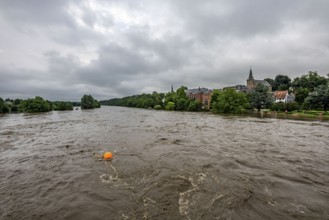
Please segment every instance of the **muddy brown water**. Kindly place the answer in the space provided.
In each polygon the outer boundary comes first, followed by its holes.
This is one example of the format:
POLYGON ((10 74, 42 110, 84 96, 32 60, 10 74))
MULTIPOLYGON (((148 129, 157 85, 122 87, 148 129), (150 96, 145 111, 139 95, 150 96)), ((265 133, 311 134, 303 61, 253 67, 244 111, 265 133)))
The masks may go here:
POLYGON ((265 119, 250 117, 222 116, 200 113, 157 111, 104 106, 100 109, 83 111, 79 110, 38 114, 10 114, 0 116, 0 219, 329 219, 329 123, 273 119, 265 119), (114 158, 109 162, 99 160, 93 155, 104 151, 114 151, 114 158))

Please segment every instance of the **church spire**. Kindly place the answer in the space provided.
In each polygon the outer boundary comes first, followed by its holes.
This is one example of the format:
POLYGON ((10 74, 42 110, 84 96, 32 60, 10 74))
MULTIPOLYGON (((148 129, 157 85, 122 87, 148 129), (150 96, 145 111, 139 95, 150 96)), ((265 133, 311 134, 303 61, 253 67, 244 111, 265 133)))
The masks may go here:
POLYGON ((251 66, 250 69, 248 80, 253 80, 254 79, 253 76, 251 66))

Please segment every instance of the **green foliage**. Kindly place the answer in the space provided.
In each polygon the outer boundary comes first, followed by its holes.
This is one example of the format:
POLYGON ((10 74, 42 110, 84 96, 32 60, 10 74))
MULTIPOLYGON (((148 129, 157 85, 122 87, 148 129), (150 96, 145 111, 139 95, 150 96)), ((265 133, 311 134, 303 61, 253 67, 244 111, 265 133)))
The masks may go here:
POLYGON ((71 102, 74 107, 79 106, 81 106, 81 102, 71 102))
POLYGON ((233 89, 227 89, 227 90, 216 92, 217 94, 212 97, 216 98, 213 102, 212 110, 213 112, 226 113, 231 113, 240 114, 245 112, 248 107, 248 102, 246 94, 238 92, 233 89))
POLYGON ((297 88, 295 91, 295 101, 300 105, 304 102, 306 97, 308 96, 310 92, 308 88, 297 88))
POLYGON ((87 109, 100 108, 100 103, 96 100, 90 95, 84 95, 81 99, 81 109, 87 109))
POLYGON ((214 89, 211 97, 210 108, 212 109, 213 108, 215 103, 217 103, 217 100, 219 96, 220 92, 220 90, 216 89, 214 89))
POLYGON ((275 78, 276 91, 277 90, 288 90, 291 85, 291 80, 288 76, 284 75, 277 75, 275 78))
POLYGON ((53 102, 52 104, 53 106, 53 110, 59 110, 57 111, 68 110, 73 110, 73 104, 69 102, 57 101, 58 102, 53 102))
POLYGON ((189 101, 185 98, 180 97, 180 99, 179 97, 176 101, 176 110, 185 110, 187 109, 189 105, 189 101))
POLYGON ((161 93, 154 92, 151 94, 144 94, 125 97, 101 101, 101 104, 106 105, 131 107, 146 108, 163 109, 167 110, 190 111, 199 111, 202 109, 202 105, 199 101, 191 100, 187 97, 186 93, 187 87, 185 86, 180 86, 175 92, 161 93))
POLYGON ((268 89, 267 87, 260 84, 258 84, 255 89, 254 92, 249 95, 249 98, 251 107, 255 108, 259 111, 263 108, 267 108, 271 106, 273 102, 272 98, 271 93, 268 93, 268 89))
POLYGON ((186 99, 187 98, 185 92, 186 89, 187 91, 187 87, 185 86, 181 86, 178 90, 177 88, 176 95, 177 93, 177 97, 186 99))
POLYGON ((99 102, 103 105, 118 106, 130 107, 147 108, 154 108, 154 106, 159 105, 163 108, 163 100, 165 96, 163 93, 160 93, 154 92, 151 94, 145 94, 130 96, 125 97, 120 99, 121 98, 109 99, 111 100, 106 100, 99 102))
POLYGON ((21 101, 19 105, 19 110, 23 112, 30 112, 28 113, 37 112, 47 112, 52 110, 51 106, 49 102, 50 101, 44 100, 42 97, 38 96, 37 96, 33 99, 29 99, 21 101))
POLYGON ((278 103, 274 103, 271 107, 271 110, 274 111, 283 111, 281 112, 286 111, 290 112, 292 111, 299 110, 300 108, 298 104, 299 103, 293 102, 289 103, 279 102, 278 103))
POLYGON ((304 102, 309 103, 310 107, 314 109, 322 109, 325 111, 328 109, 329 105, 329 85, 320 85, 313 91, 315 92, 311 92, 304 102))
POLYGON ((273 111, 285 111, 286 107, 285 109, 285 103, 283 102, 277 102, 279 103, 274 103, 271 107, 270 109, 273 111))
POLYGON ((166 110, 175 110, 175 103, 173 102, 168 102, 165 107, 166 110))
POLYGON ((197 100, 195 100, 191 101, 188 105, 187 110, 190 111, 201 111, 202 107, 202 103, 201 102, 197 100))
POLYGON ((290 112, 291 111, 299 110, 300 108, 299 104, 296 102, 288 102, 290 103, 285 103, 286 107, 286 110, 290 112))
POLYGON ((300 77, 295 78, 292 84, 292 86, 294 89, 301 88, 307 89, 311 92, 314 91, 315 88, 321 85, 325 85, 329 82, 328 81, 325 77, 321 76, 318 75, 316 71, 315 72, 309 71, 309 73, 300 77))
POLYGON ((10 110, 9 106, 8 106, 4 100, 0 97, 0 111, 1 115, 3 113, 8 113, 10 110))

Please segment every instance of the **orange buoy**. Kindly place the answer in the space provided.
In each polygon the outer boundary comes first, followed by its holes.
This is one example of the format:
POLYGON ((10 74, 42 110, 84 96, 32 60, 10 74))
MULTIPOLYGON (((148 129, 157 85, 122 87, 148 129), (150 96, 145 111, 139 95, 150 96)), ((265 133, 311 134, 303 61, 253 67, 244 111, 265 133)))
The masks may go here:
POLYGON ((106 160, 108 160, 112 158, 113 156, 111 152, 106 152, 103 154, 103 158, 106 160))

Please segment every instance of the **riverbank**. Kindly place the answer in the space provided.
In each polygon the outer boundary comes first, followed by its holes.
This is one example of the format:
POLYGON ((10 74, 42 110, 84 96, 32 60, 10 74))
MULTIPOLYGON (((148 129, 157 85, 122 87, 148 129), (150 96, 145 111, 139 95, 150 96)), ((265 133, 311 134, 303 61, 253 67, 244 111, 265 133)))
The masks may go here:
POLYGON ((279 112, 267 110, 261 110, 261 112, 259 113, 255 113, 257 114, 261 117, 277 118, 284 119, 288 119, 307 120, 314 120, 325 121, 329 121, 329 112, 327 111, 320 111, 312 110, 306 111, 308 110, 302 110, 287 112, 279 112))

